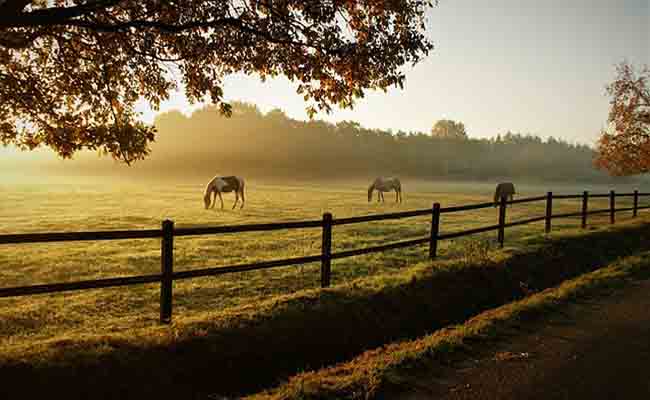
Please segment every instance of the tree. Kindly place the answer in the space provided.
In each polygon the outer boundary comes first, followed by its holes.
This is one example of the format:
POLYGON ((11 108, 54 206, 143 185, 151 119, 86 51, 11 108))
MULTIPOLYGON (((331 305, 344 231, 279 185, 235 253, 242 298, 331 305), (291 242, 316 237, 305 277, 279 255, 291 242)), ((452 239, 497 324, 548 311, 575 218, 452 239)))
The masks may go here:
POLYGON ((607 94, 611 97, 608 121, 610 127, 602 132, 598 145, 598 153, 595 163, 597 167, 607 170, 611 175, 630 175, 650 172, 650 69, 647 65, 637 72, 634 67, 625 61, 617 66, 617 78, 606 87, 607 94))
POLYGON ((431 135, 434 137, 454 139, 467 139, 467 135, 466 133, 464 124, 461 122, 457 122, 450 120, 443 119, 436 122, 431 130, 431 135))
POLYGON ((359 0, 355 1, 277 0, 0 0, 0 142, 29 150, 45 144, 67 158, 82 149, 97 149, 127 163, 143 158, 149 153, 149 143, 154 140, 155 130, 139 121, 134 106, 141 97, 156 109, 181 82, 190 102, 209 100, 224 114, 230 114, 230 106, 224 102, 223 77, 233 73, 258 74, 262 80, 282 74, 299 83, 297 91, 304 96, 310 116, 319 111, 330 112, 332 104, 348 108, 369 89, 385 89, 394 85, 402 88, 405 77, 401 66, 420 61, 433 47, 425 34, 425 11, 436 2, 421 0, 359 0))

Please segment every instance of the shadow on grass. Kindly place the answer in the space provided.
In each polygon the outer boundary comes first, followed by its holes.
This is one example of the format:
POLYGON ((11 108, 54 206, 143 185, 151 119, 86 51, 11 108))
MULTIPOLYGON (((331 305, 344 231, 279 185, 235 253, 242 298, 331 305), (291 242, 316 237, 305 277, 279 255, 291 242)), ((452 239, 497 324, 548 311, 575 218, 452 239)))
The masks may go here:
POLYGON ((131 340, 109 337, 51 342, 47 349, 33 355, 4 357, 0 353, 1 398, 26 398, 62 395, 68 398, 183 398, 221 398, 211 395, 234 395, 253 392, 274 385, 296 373, 349 359, 368 349, 375 348, 394 341, 419 337, 447 325, 461 322, 473 315, 525 296, 527 290, 540 290, 557 285, 562 281, 605 266, 620 257, 633 254, 650 246, 650 223, 591 233, 574 237, 539 241, 537 250, 515 254, 501 261, 480 264, 435 264, 395 276, 382 276, 322 291, 312 290, 260 304, 257 311, 242 316, 234 312, 208 316, 202 321, 181 324, 164 340, 131 340))

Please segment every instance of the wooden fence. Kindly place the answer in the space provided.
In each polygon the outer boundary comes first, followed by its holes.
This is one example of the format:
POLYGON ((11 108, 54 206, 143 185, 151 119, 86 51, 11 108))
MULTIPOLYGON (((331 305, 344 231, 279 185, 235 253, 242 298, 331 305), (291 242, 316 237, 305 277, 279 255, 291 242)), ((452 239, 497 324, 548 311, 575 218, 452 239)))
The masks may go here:
POLYGON ((163 220, 161 229, 147 230, 50 233, 18 234, 0 234, 0 245, 31 243, 161 238, 161 274, 156 274, 15 287, 0 288, 0 298, 77 290, 93 289, 160 282, 160 323, 171 323, 172 312, 173 281, 178 280, 265 269, 316 262, 321 261, 321 287, 329 287, 331 280, 331 260, 425 244, 429 244, 429 258, 435 258, 439 241, 496 230, 499 244, 503 247, 506 228, 537 222, 545 221, 545 233, 551 232, 551 221, 558 218, 581 217, 581 227, 587 227, 587 215, 610 213, 610 223, 614 224, 616 212, 632 211, 632 216, 636 217, 639 210, 650 208, 638 204, 639 197, 650 196, 650 193, 634 193, 616 194, 613 190, 608 194, 590 194, 586 191, 578 195, 553 195, 552 191, 543 196, 524 198, 511 201, 500 200, 497 224, 452 233, 440 234, 440 215, 445 214, 494 207, 493 202, 443 208, 436 202, 431 209, 418 210, 338 219, 334 219, 331 213, 325 213, 321 220, 190 228, 174 228, 174 221, 163 220), (321 254, 301 257, 265 261, 254 263, 180 271, 174 272, 174 237, 282 230, 308 228, 322 228, 321 254), (332 253, 332 227, 334 226, 421 216, 431 215, 430 236, 369 247, 332 253), (506 205, 546 201, 546 214, 542 216, 506 223, 506 205), (582 199, 581 212, 553 214, 553 199, 582 199), (588 211, 589 198, 609 198, 609 208, 588 211), (633 197, 633 207, 616 208, 616 197, 633 197))

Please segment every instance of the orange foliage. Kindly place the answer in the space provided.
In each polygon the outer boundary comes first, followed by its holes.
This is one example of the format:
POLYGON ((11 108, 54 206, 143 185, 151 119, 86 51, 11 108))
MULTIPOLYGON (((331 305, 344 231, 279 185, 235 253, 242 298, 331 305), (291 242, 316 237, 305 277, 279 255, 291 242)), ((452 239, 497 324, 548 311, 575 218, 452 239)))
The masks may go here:
POLYGON ((607 88, 607 93, 611 97, 609 119, 610 128, 602 133, 598 146, 598 155, 595 161, 595 165, 600 168, 605 169, 612 175, 630 175, 650 172, 650 86, 650 69, 646 65, 639 73, 629 64, 625 62, 617 66, 617 77, 607 88))
POLYGON ((224 102, 223 81, 225 76, 238 72, 256 74, 262 78, 284 75, 298 83, 298 92, 309 102, 307 112, 328 111, 333 104, 348 108, 369 89, 385 89, 391 86, 402 86, 405 78, 402 66, 420 61, 433 47, 425 32, 425 11, 436 2, 427 0, 344 0, 328 1, 306 0, 189 0, 177 2, 154 0, 104 0, 100 1, 62 0, 50 1, 0 0, 0 143, 31 149, 45 144, 67 158, 83 148, 99 150, 127 163, 146 157, 155 129, 140 122, 134 104, 144 98, 155 108, 182 82, 187 97, 192 102, 209 100, 227 115, 231 107, 224 102))

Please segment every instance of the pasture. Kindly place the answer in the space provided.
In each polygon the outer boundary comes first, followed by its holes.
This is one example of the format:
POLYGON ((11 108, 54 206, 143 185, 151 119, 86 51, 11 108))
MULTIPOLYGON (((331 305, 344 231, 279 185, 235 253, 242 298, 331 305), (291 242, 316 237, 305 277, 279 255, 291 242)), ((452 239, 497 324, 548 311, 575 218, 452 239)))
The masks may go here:
MULTIPOLYGON (((178 227, 188 227, 318 219, 328 210, 336 218, 426 208, 439 201, 442 207, 491 201, 495 183, 464 183, 414 182, 402 179, 404 203, 394 204, 394 193, 386 193, 386 203, 367 202, 367 182, 276 184, 247 181, 245 209, 229 210, 235 196, 224 194, 224 211, 203 209, 202 184, 140 186, 132 185, 0 185, 0 233, 47 232, 159 228, 163 219, 172 219, 178 227)), ((154 284, 128 287, 0 299, 0 347, 12 346, 28 339, 32 341, 125 331, 158 323, 159 286, 154 284)), ((107 242, 78 242, 0 246, 0 286, 4 287, 156 273, 160 270, 160 242, 156 239, 107 242)), ((319 287, 319 263, 262 271, 237 273, 215 278, 203 278, 180 281, 174 284, 174 320, 189 318, 201 311, 221 309, 254 303, 274 296, 319 287)), ((244 263, 270 259, 319 254, 321 242, 321 229, 294 230, 176 238, 175 243, 175 270, 244 263)), ((332 250, 337 251, 426 236, 430 226, 430 216, 334 227, 332 250)), ((427 259, 427 248, 422 246, 332 261, 332 286, 377 274, 388 274, 427 259)), ((557 194, 576 194, 588 189, 592 193, 618 192, 646 191, 644 187, 583 185, 523 185, 516 182, 517 197, 541 195, 550 190, 557 194)), ((494 224, 498 221, 496 208, 442 216, 441 233, 494 224)), ((533 244, 543 238, 543 222, 507 229, 505 252, 533 244)), ((442 242, 438 252, 442 259, 462 256, 469 242, 482 238, 488 240, 496 250, 495 232, 470 238, 442 242)), ((506 220, 511 221, 544 214, 544 202, 509 206, 506 220)), ((573 200, 556 200, 553 213, 579 211, 581 202, 573 200)), ((553 221, 553 230, 579 226, 579 218, 553 221)), ((608 214, 589 217, 590 226, 608 225, 608 214)), ((592 199, 589 209, 608 208, 608 199, 592 199)), ((629 198, 617 199, 617 208, 630 202, 629 198)), ((617 219, 629 217, 622 212, 617 219)))

